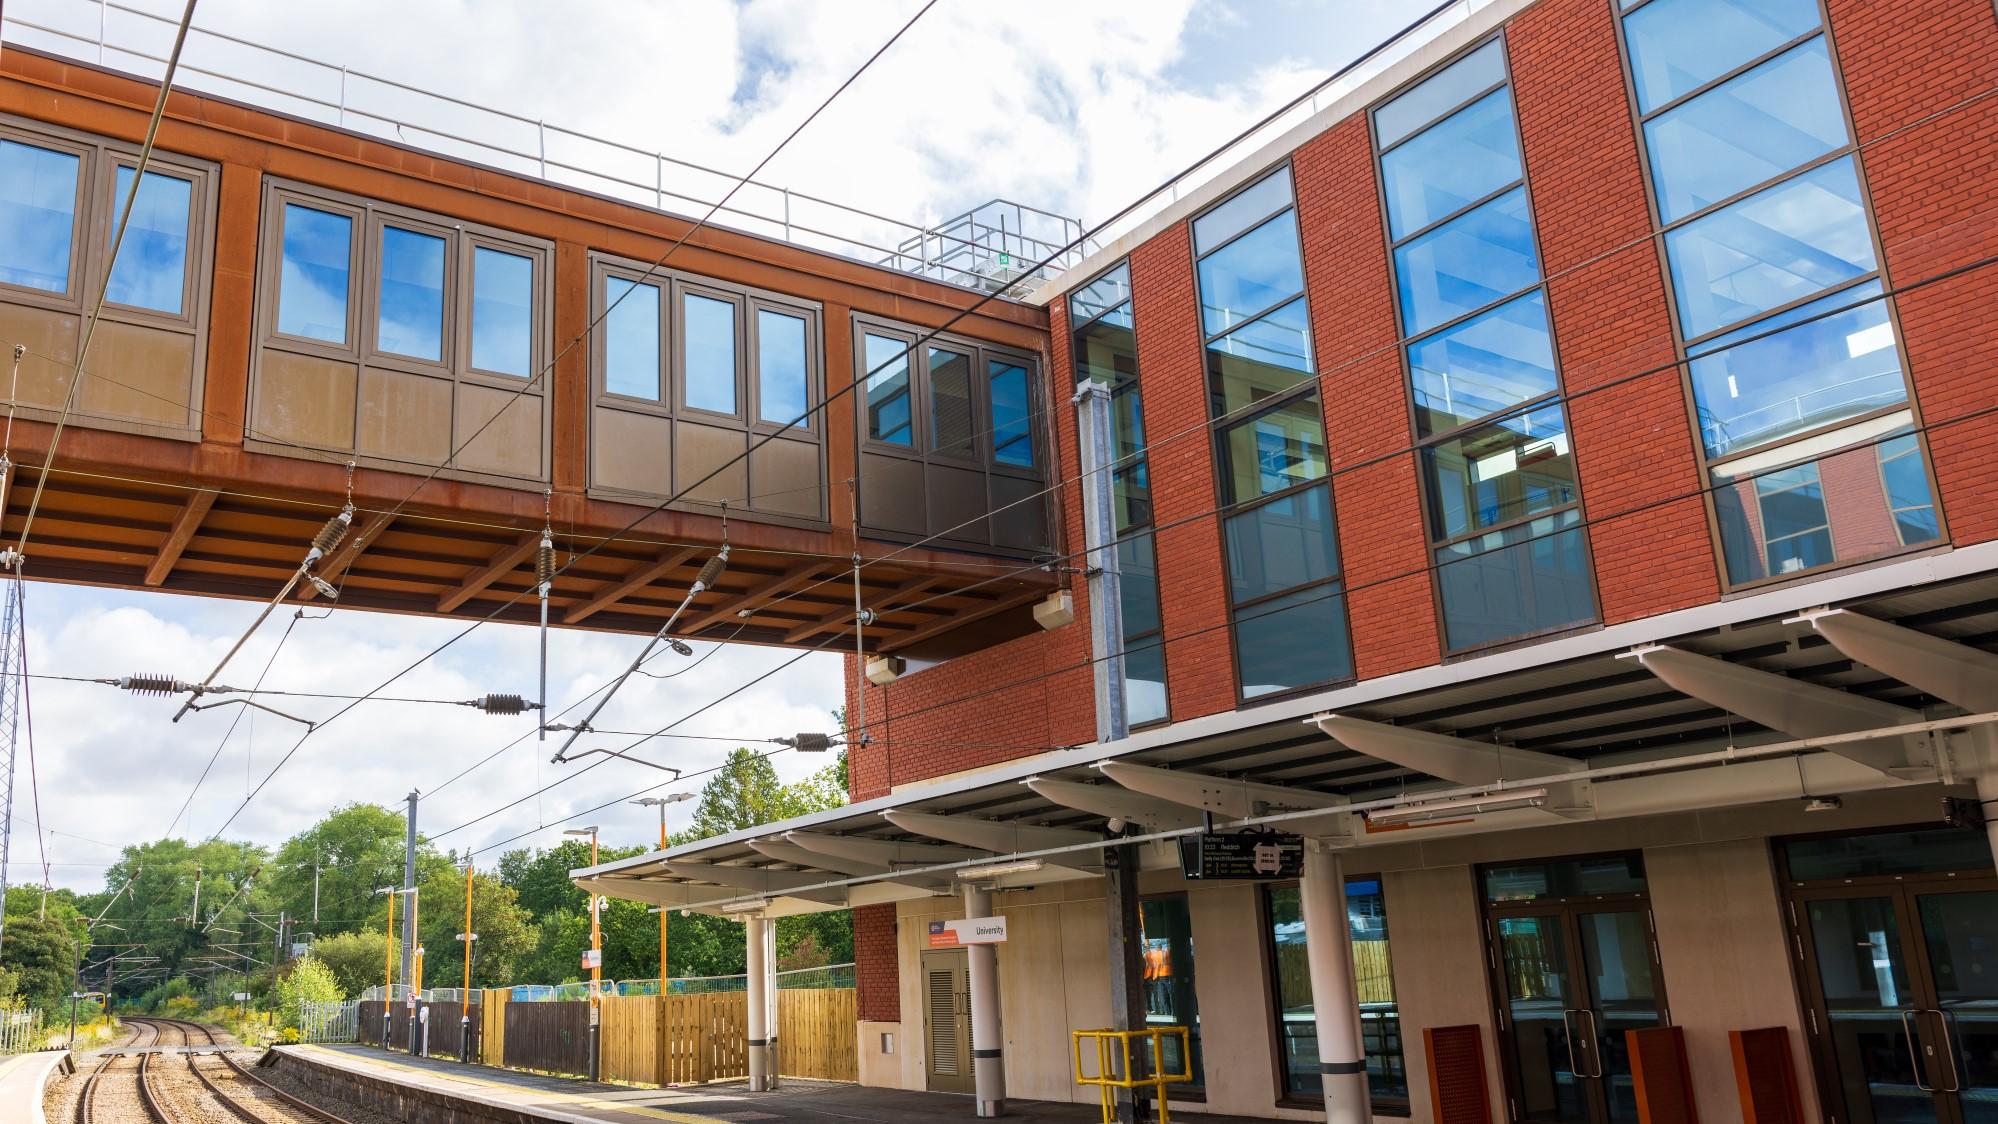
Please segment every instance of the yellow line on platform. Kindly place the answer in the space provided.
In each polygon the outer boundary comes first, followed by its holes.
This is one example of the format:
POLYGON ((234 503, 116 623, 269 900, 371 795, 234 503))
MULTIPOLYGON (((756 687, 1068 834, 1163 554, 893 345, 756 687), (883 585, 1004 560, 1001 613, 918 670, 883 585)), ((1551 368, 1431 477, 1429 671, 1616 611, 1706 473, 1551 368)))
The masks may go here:
POLYGON ((716 1124, 717 1117, 674 1112, 649 1106, 561 1092, 517 1083, 479 1078, 370 1057, 358 1057, 345 1051, 325 1050, 314 1045, 301 1047, 338 1058, 353 1059, 361 1066, 394 1069, 456 1082, 548 1098, 574 1106, 635 1114, 679 1124, 716 1124))

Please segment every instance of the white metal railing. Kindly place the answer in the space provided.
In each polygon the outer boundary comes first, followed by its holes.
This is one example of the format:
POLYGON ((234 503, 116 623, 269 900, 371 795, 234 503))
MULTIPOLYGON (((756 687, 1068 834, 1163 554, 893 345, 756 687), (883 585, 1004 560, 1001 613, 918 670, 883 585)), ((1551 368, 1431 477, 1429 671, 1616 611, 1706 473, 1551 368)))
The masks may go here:
MULTIPOLYGON (((832 965, 775 972, 777 986, 780 990, 803 989, 848 988, 855 986, 855 965, 850 962, 832 965)), ((554 985, 521 984, 499 989, 510 991, 510 1002, 537 1002, 588 999, 590 984, 585 981, 554 985)), ((669 980, 671 994, 695 994, 747 990, 746 974, 676 977, 669 980)), ((605 996, 657 995, 660 981, 654 978, 618 981, 606 979, 599 984, 605 996)), ((466 993, 458 988, 425 989, 415 996, 424 1003, 461 1002, 466 993)), ((382 1002, 383 986, 375 984, 347 1003, 382 1002)), ((392 991, 392 1002, 402 1002, 410 998, 411 988, 398 983, 392 991)))
POLYGON ((301 1001, 300 1022, 300 1040, 307 1043, 349 1042, 357 1040, 359 1021, 358 1012, 362 999, 330 1002, 301 1001))
MULTIPOLYGON (((591 191, 667 212, 704 214, 729 193, 740 177, 705 165, 257 42, 196 24, 191 27, 176 81, 182 87, 233 99, 445 155, 591 191)), ((1000 199, 943 223, 915 223, 779 185, 750 180, 716 216, 721 225, 981 290, 1030 288, 1035 281, 1080 261, 1084 250, 1058 253, 1084 229, 1079 221, 1000 199), (1055 254, 1055 265, 1034 276, 980 274, 977 267, 1017 254, 1031 262, 1055 254), (1011 228, 975 218, 997 206, 1015 219, 1011 228)), ((14 0, 0 19, 6 41, 157 79, 162 74, 177 20, 115 0, 73 0, 38 3, 31 17, 14 0)))
POLYGON ((22 1053, 37 1049, 42 1045, 44 1026, 42 1012, 33 1008, 0 1010, 0 1056, 22 1053))

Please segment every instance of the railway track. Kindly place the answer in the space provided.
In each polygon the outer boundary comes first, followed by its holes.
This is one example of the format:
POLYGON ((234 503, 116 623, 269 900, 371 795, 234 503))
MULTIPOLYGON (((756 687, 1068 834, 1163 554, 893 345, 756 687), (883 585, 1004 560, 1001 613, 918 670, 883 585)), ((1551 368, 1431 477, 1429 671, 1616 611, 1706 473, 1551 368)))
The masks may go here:
POLYGON ((231 1119, 250 1124, 350 1124, 344 1118, 296 1096, 265 1079, 231 1054, 210 1027, 183 1020, 156 1018, 125 1019, 133 1028, 133 1041, 103 1055, 93 1068, 75 1079, 81 1081, 74 1103, 72 1124, 200 1124, 231 1119))

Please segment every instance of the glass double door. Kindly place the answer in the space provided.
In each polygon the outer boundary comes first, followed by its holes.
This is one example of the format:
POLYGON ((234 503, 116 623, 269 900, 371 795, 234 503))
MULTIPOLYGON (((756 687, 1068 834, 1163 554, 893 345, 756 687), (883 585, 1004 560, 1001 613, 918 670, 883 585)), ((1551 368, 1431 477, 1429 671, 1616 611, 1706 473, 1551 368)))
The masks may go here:
POLYGON ((1998 880, 1985 878, 1792 890, 1792 909, 1812 994, 1813 1045, 1828 1101, 1827 1114, 1844 1124, 1998 1124, 1998 880))
POLYGON ((1664 1025, 1667 1017, 1648 906, 1641 902, 1493 906, 1487 915, 1502 1018, 1501 1037, 1515 1119, 1533 1122, 1578 1122, 1637 1121, 1638 1112, 1624 1032, 1664 1025))

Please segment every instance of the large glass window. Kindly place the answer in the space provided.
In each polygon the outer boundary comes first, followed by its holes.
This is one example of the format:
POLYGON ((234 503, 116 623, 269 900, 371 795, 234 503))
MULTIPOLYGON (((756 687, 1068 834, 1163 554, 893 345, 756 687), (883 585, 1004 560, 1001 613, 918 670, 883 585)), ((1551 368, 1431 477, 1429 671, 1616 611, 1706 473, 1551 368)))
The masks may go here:
POLYGON ((480 246, 474 249, 471 342, 471 365, 478 370, 526 378, 533 373, 533 334, 534 262, 525 256, 480 246))
POLYGON ((285 334, 342 345, 347 341, 349 280, 352 258, 353 219, 347 215, 320 210, 295 203, 286 203, 283 210, 282 260, 277 317, 277 329, 285 334))
POLYGON ((381 270, 377 328, 377 346, 381 351, 434 362, 442 361, 446 241, 440 237, 385 224, 381 232, 381 270))
POLYGON ((760 308, 757 313, 759 421, 780 426, 804 425, 808 422, 810 365, 808 322, 802 317, 760 308))
POLYGON ((1781 577, 1936 541, 1942 533, 1918 436, 1893 436, 1912 419, 1890 299, 1884 296, 1861 176, 1817 0, 1650 0, 1623 17, 1622 29, 1683 347, 1730 585, 1781 577))
MULTIPOLYGON (((1390 951, 1387 907, 1379 878, 1357 878, 1346 881, 1347 916, 1369 1088, 1375 1104, 1404 1105, 1409 1095, 1390 951)), ((1282 1048, 1285 1091, 1294 1096, 1319 1097, 1323 1092, 1308 957, 1308 943, 1297 884, 1266 887, 1279 1040, 1282 1048)))
POLYGON ((1022 364, 1008 360, 991 359, 987 365, 993 460, 997 463, 1030 468, 1034 463, 1032 411, 1027 370, 1022 364))
POLYGON ((1171 1072, 1190 1072, 1194 1088, 1204 1086, 1200 1025, 1195 986, 1195 956, 1186 894, 1148 898, 1139 903, 1146 1017, 1147 1025, 1186 1027, 1188 1057, 1181 1057, 1178 1036, 1167 1036, 1163 1065, 1171 1072))
POLYGON ((737 357, 736 306, 733 302, 688 292, 683 293, 681 335, 683 341, 686 406, 727 415, 737 413, 736 386, 737 357))
POLYGON ((1352 677, 1352 664, 1326 473, 1326 433, 1309 328, 1310 320, 1289 167, 1279 168, 1193 221, 1209 387, 1223 505, 1233 506, 1224 518, 1239 693, 1248 699, 1352 677), (1286 536, 1303 548, 1280 560, 1275 554, 1286 536))
POLYGON ((604 334, 606 388, 609 393, 656 401, 661 394, 660 332, 661 306, 659 286, 613 277, 606 278, 605 293, 608 312, 605 317, 604 334))
POLYGON ((0 140, 0 283, 65 294, 69 287, 81 159, 77 155, 10 140, 0 140))
POLYGON ((1078 379, 1096 379, 1111 387, 1112 452, 1117 461, 1112 473, 1124 638, 1124 670, 1127 715, 1132 726, 1164 721, 1169 715, 1166 681, 1166 660, 1155 547, 1150 527, 1153 520, 1128 263, 1121 263, 1074 292, 1069 299, 1073 359, 1078 379))
POLYGON ((1494 39, 1374 111, 1402 329, 1410 337, 1405 349, 1446 648, 1458 651, 1586 623, 1596 616, 1586 551, 1578 526, 1580 498, 1568 438, 1557 363, 1501 39, 1494 39), (1403 107, 1418 105, 1427 113, 1421 124, 1407 124, 1403 107))
POLYGON ((866 407, 869 437, 873 440, 895 445, 914 446, 914 435, 911 402, 911 364, 907 345, 895 338, 869 334, 865 338, 864 356, 867 364, 866 385, 866 407))
MULTIPOLYGON (((148 171, 142 181, 131 211, 130 224, 121 242, 108 281, 105 298, 111 302, 178 316, 183 314, 194 189, 189 179, 148 171)), ((122 209, 125 196, 130 191, 134 169, 119 166, 115 180, 114 215, 122 209)))

